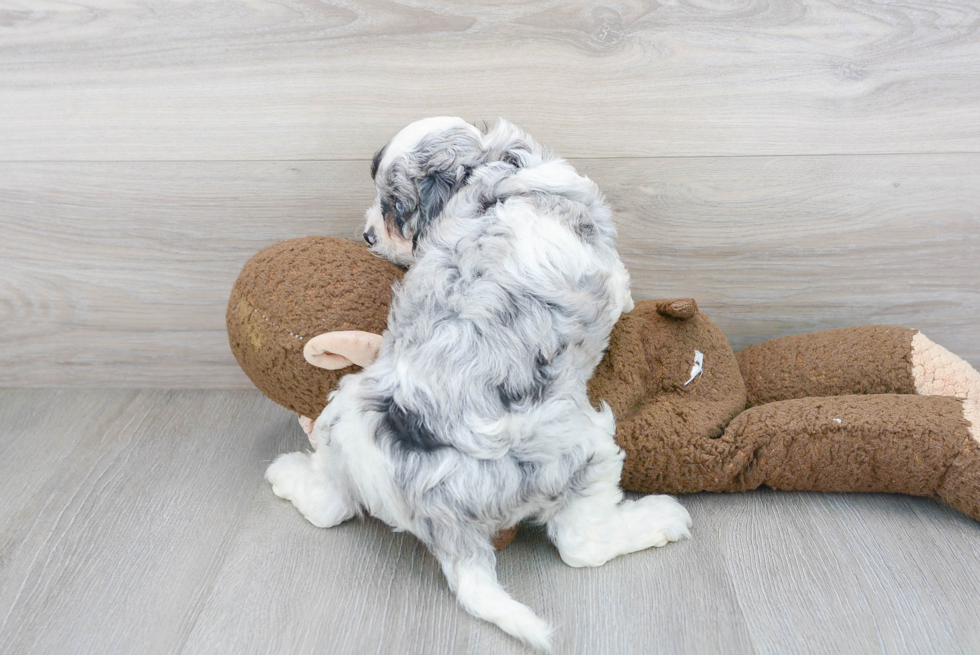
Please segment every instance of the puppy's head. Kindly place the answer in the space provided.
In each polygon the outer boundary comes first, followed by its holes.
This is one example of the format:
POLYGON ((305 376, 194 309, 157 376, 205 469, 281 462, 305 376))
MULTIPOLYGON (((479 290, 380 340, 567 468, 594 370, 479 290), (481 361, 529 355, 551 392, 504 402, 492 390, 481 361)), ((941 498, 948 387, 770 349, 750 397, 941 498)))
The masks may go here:
POLYGON ((436 117, 421 120, 411 124, 399 132, 374 156, 371 171, 377 190, 377 198, 367 212, 364 237, 372 251, 402 266, 409 266, 414 258, 414 248, 449 200, 465 183, 471 169, 480 163, 484 154, 482 132, 459 118, 436 117))

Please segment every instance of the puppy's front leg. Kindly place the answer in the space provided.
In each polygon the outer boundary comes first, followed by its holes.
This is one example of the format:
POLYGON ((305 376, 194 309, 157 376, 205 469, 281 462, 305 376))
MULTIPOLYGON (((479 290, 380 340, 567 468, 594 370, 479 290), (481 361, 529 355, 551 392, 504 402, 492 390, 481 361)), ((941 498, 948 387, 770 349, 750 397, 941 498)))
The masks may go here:
POLYGON ((596 468, 593 484, 580 495, 571 499, 547 524, 548 533, 565 563, 574 567, 599 566, 618 556, 652 547, 660 547, 690 535, 691 518, 685 508, 671 496, 651 495, 635 500, 625 500, 619 487, 622 465, 622 456, 618 455, 602 461, 596 461, 591 465, 596 468))

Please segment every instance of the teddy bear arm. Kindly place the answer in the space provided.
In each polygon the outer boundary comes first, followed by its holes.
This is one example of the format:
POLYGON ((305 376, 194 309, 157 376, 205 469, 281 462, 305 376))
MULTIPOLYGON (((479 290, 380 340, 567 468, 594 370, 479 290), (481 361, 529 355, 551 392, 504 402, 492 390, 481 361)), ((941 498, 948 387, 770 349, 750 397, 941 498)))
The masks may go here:
POLYGON ((745 348, 735 355, 746 385, 749 406, 797 398, 860 394, 915 394, 916 390, 912 364, 912 343, 917 331, 907 328, 880 326, 862 326, 778 338, 745 348))
POLYGON ((886 394, 794 399, 754 407, 740 414, 727 429, 723 439, 743 446, 736 449, 738 456, 729 459, 731 487, 720 491, 743 491, 765 485, 774 489, 834 492, 888 492, 940 498, 958 510, 980 521, 980 413, 976 401, 940 396, 886 394))

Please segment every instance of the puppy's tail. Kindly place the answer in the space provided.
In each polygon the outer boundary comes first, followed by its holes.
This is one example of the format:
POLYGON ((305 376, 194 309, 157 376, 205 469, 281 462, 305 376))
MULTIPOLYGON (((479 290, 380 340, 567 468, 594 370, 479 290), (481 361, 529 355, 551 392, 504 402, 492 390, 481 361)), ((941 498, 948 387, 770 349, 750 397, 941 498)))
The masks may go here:
POLYGON ((552 633, 551 627, 528 607, 512 598, 498 582, 494 568, 495 559, 492 553, 489 558, 469 559, 443 562, 443 569, 463 608, 473 616, 495 624, 506 632, 538 650, 551 652, 550 638, 552 633))

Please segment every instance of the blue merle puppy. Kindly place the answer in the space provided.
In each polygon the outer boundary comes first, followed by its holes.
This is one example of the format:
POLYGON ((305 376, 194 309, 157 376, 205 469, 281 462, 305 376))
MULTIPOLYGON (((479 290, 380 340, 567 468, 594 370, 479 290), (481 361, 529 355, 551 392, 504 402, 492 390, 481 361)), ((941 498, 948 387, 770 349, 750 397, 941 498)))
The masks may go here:
POLYGON ((345 376, 314 425, 315 452, 282 454, 265 474, 276 494, 291 501, 315 526, 332 527, 364 511, 418 537, 437 559, 463 608, 538 649, 549 650, 551 628, 530 609, 509 596, 497 581, 492 536, 525 520, 542 522, 567 565, 596 567, 619 555, 674 541, 689 535, 690 516, 673 497, 653 495, 625 501, 619 485, 624 455, 614 441, 614 418, 608 406, 592 407, 585 389, 620 314, 632 310, 628 274, 617 253, 617 237, 610 211, 596 184, 505 120, 484 132, 456 117, 423 119, 404 128, 376 156, 371 169, 379 195, 367 214, 364 237, 374 252, 409 269, 394 295, 379 357, 361 372, 345 376))

